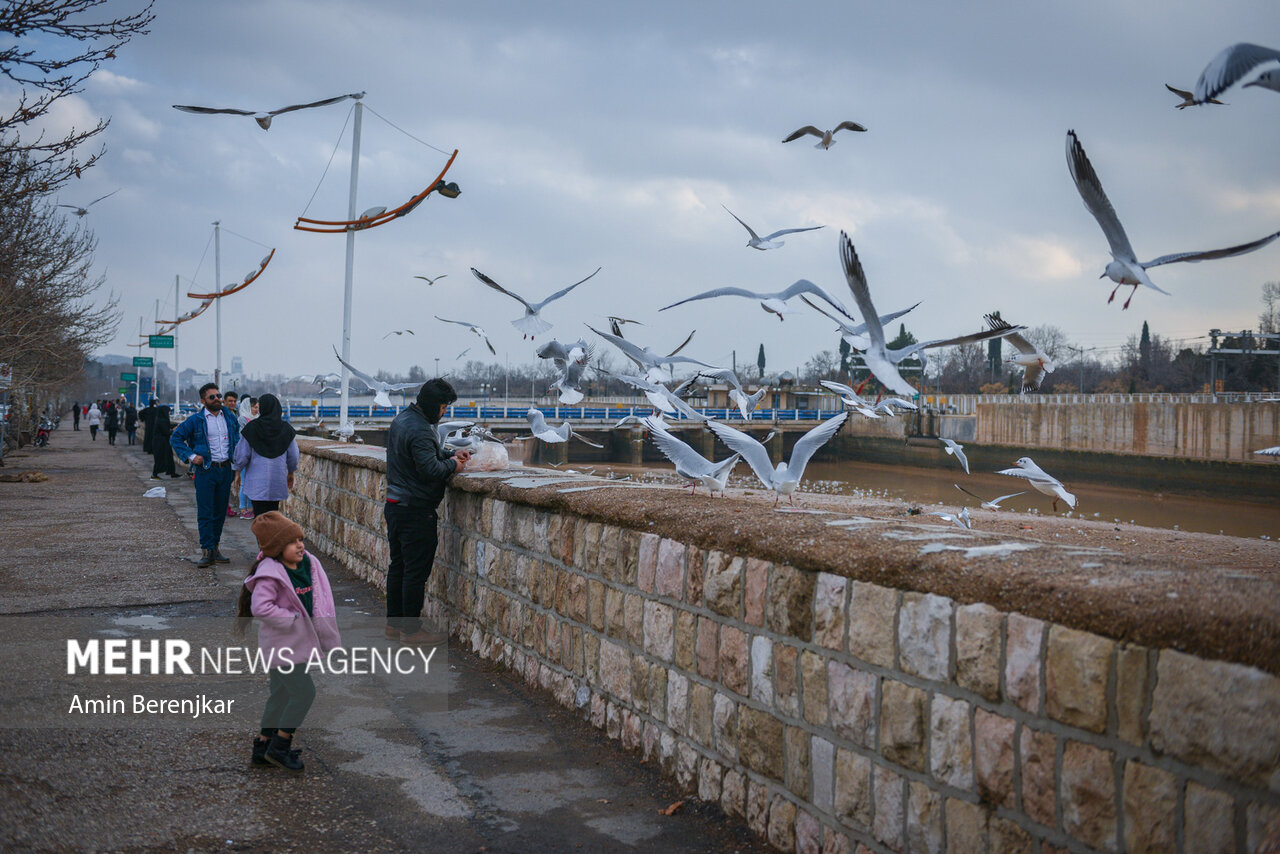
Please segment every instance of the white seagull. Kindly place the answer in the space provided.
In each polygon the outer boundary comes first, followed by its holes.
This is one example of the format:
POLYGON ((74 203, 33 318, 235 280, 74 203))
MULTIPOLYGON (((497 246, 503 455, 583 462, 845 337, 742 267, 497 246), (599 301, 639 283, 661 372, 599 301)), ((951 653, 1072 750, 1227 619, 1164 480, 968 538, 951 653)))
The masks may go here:
POLYGON ((405 329, 403 330, 393 330, 384 335, 383 340, 384 340, 392 335, 401 336, 405 334, 415 335, 414 331, 409 329, 405 329))
POLYGON ((823 380, 819 384, 841 397, 843 403, 866 417, 878 419, 880 417, 875 411, 871 403, 862 398, 852 387, 835 381, 823 380))
POLYGON ((593 350, 585 340, 580 339, 572 345, 567 346, 554 339, 536 349, 536 356, 541 359, 550 359, 561 374, 548 388, 558 390, 560 404, 573 405, 582 401, 584 397, 580 387, 582 378, 589 360, 593 354, 593 350))
POLYGON ((1254 451, 1253 453, 1263 455, 1280 457, 1280 446, 1275 446, 1254 451))
POLYGON ((784 235, 821 229, 826 226, 794 228, 777 230, 761 238, 754 230, 724 205, 721 206, 748 231, 750 237, 747 247, 763 251, 778 248, 784 245, 784 241, 774 239, 784 235))
POLYGON ((736 375, 731 368, 719 368, 708 371, 701 371, 698 376, 723 382, 729 385, 728 397, 737 407, 744 420, 750 420, 752 414, 768 390, 768 386, 762 386, 753 394, 747 395, 736 375))
POLYGON ((963 451, 963 446, 951 439, 947 438, 939 438, 943 444, 945 452, 949 455, 954 455, 964 468, 966 475, 970 473, 968 461, 966 456, 963 451))
MULTIPOLYGON (((1239 43, 1221 50, 1207 65, 1196 82, 1193 104, 1220 103, 1215 98, 1258 69, 1269 65, 1273 65, 1243 87, 1259 86, 1280 92, 1280 50, 1247 43, 1239 43)), ((1177 105, 1182 107, 1190 104, 1177 105)))
MULTIPOLYGON (((867 323, 856 323, 854 318, 846 314, 838 316, 829 312, 802 295, 801 300, 811 307, 837 323, 843 340, 856 349, 865 349, 868 341, 867 335, 868 329, 867 323)), ((921 304, 918 302, 912 306, 905 309, 879 316, 879 322, 882 326, 908 313, 921 304)))
POLYGON ((645 377, 652 382, 660 382, 671 378, 669 369, 676 364, 691 364, 701 367, 716 369, 716 366, 685 356, 676 355, 689 341, 694 333, 669 356, 661 356, 649 347, 642 347, 617 335, 602 332, 587 324, 587 328, 618 348, 628 359, 645 372, 645 377))
POLYGON ((335 347, 334 352, 340 363, 352 374, 354 378, 359 380, 375 393, 374 405, 389 408, 393 406, 389 393, 395 391, 400 391, 421 386, 422 382, 413 382, 393 384, 380 381, 360 371, 342 359, 335 347))
MULTIPOLYGON (((558 428, 553 428, 548 425, 540 409, 530 407, 526 415, 534 437, 551 444, 568 442, 570 438, 575 438, 593 447, 602 448, 603 446, 590 441, 573 431, 570 424, 567 420, 558 428)), ((522 441, 532 437, 517 437, 522 441)))
POLYGON ((999 510, 1001 503, 1013 497, 1024 494, 1026 492, 1017 492, 1012 494, 1000 496, 989 501, 983 499, 979 496, 966 489, 958 484, 953 484, 957 489, 979 501, 983 509, 999 510))
POLYGON ((800 294, 809 293, 821 298, 842 312, 847 313, 843 306, 818 285, 806 279, 799 279, 783 291, 768 293, 755 292, 732 286, 713 289, 682 300, 660 309, 664 311, 689 302, 725 296, 740 296, 758 300, 762 309, 778 316, 780 321, 785 319, 783 315, 797 311, 786 305, 786 301, 800 294))
POLYGON ((972 524, 967 507, 962 507, 959 513, 937 512, 931 512, 929 515, 937 516, 964 529, 971 530, 972 524))
POLYGON ((198 106, 180 105, 172 105, 176 109, 186 112, 201 114, 226 114, 248 116, 252 116, 257 124, 264 130, 268 130, 275 116, 294 111, 330 105, 348 99, 358 100, 364 97, 365 92, 360 92, 337 96, 309 103, 293 105, 275 110, 263 112, 233 108, 214 108, 198 106))
POLYGON ((851 240, 842 231, 840 246, 842 262, 850 289, 861 313, 865 319, 869 340, 861 355, 867 367, 885 387, 897 394, 912 398, 918 391, 903 379, 896 365, 913 356, 925 364, 927 360, 924 351, 928 349, 976 342, 996 337, 1002 337, 1026 327, 1011 327, 1007 330, 991 330, 945 339, 934 339, 891 350, 887 347, 883 327, 871 298, 865 275, 851 240))
MULTIPOLYGON (((1005 361, 1025 368, 1021 389, 1021 393, 1038 390, 1042 384, 1046 374, 1053 372, 1055 366, 1052 360, 1024 337, 1016 332, 1011 332, 1004 338, 1018 351, 1017 355, 1008 357, 1005 361)), ((997 315, 989 314, 984 317, 990 329, 999 330, 1013 327, 997 315)))
POLYGON ((787 495, 794 506, 794 493, 803 478, 804 469, 815 452, 835 435, 848 417, 848 413, 843 411, 809 431, 797 441, 793 448, 790 460, 778 463, 776 468, 772 466, 768 452, 763 444, 747 434, 712 420, 706 424, 730 449, 741 454, 766 488, 775 492, 775 506, 782 495, 787 495))
POLYGON ((511 321, 512 325, 526 338, 532 338, 550 329, 552 325, 541 318, 540 311, 550 303, 561 298, 578 286, 590 279, 600 271, 600 267, 588 276, 536 303, 531 303, 513 292, 508 290, 486 275, 473 267, 471 271, 475 277, 491 288, 520 302, 525 308, 525 316, 511 321))
POLYGON ((1060 499, 1074 510, 1076 499, 1072 493, 1066 491, 1062 483, 1055 478, 1048 474, 1028 457, 1022 457, 1015 462, 1016 468, 1001 470, 998 474, 1025 478, 1034 489, 1046 495, 1053 497, 1053 509, 1057 511, 1057 504, 1060 499))
POLYGON ((443 322, 465 326, 473 333, 480 337, 484 342, 488 348, 492 355, 496 355, 496 351, 485 331, 477 324, 467 321, 447 319, 439 316, 435 316, 436 319, 443 322))
MULTIPOLYGON (((1194 94, 1190 91, 1178 89, 1168 84, 1165 84, 1168 90, 1182 99, 1181 103, 1175 105, 1176 108, 1181 110, 1191 106, 1197 106, 1199 102, 1195 98, 1194 94)), ((1209 98, 1204 103, 1219 105, 1223 105, 1223 102, 1214 98, 1209 98)))
POLYGON ((442 274, 433 278, 419 275, 413 277, 423 280, 427 282, 428 286, 434 285, 436 281, 445 278, 449 274, 442 274))
POLYGON ((75 216, 80 217, 87 215, 89 207, 109 197, 120 190, 118 189, 96 199, 83 206, 68 204, 57 204, 56 207, 62 207, 71 208, 75 216))
POLYGON ((831 130, 821 130, 814 126, 808 125, 798 129, 781 141, 787 143, 807 135, 818 137, 820 141, 815 144, 814 148, 828 149, 835 143, 834 134, 841 130, 847 130, 859 132, 864 132, 868 129, 861 124, 851 121, 843 121, 831 130))
POLYGON ((882 413, 894 418, 897 414, 896 409, 912 411, 918 410, 918 406, 912 402, 896 397, 889 397, 880 401, 875 405, 874 410, 877 413, 882 413))
POLYGON ((1248 243, 1216 250, 1174 253, 1146 262, 1139 262, 1115 211, 1104 192, 1099 179, 1074 131, 1067 131, 1067 158, 1070 171, 1084 204, 1097 221, 1107 239, 1113 260, 1107 265, 1101 278, 1108 278, 1117 283, 1108 301, 1113 301, 1120 285, 1131 285, 1134 290, 1124 304, 1126 310, 1139 286, 1145 286, 1164 294, 1168 293, 1154 284, 1146 273, 1148 268, 1175 262, 1197 262, 1235 256, 1256 250, 1280 236, 1277 232, 1248 243))
POLYGON ((668 415, 681 414, 694 421, 708 421, 707 417, 688 406, 678 395, 661 383, 652 382, 644 377, 631 375, 613 374, 597 367, 597 371, 613 377, 641 391, 655 408, 668 415))
POLYGON ((686 443, 669 433, 661 419, 648 418, 643 421, 650 431, 650 437, 664 456, 674 464, 676 473, 690 482, 694 494, 698 485, 705 485, 712 494, 723 493, 730 473, 742 455, 738 452, 719 463, 714 463, 705 458, 686 443))

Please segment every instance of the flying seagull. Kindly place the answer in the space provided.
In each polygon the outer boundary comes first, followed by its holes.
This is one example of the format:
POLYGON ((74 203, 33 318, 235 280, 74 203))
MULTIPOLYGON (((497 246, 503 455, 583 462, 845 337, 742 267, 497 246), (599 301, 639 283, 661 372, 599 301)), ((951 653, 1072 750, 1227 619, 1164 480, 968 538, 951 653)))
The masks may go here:
POLYGON ((605 316, 609 322, 612 333, 619 337, 623 337, 622 332, 622 326, 629 323, 639 325, 645 325, 638 321, 615 316, 605 316))
POLYGON ((393 384, 380 381, 360 371, 342 359, 335 347, 334 352, 339 361, 353 376, 367 386, 367 388, 375 393, 374 405, 389 408, 393 406, 388 392, 399 391, 420 386, 422 382, 413 382, 393 384))
POLYGON ((434 285, 436 281, 438 281, 443 278, 447 277, 448 274, 442 274, 433 278, 417 275, 413 277, 423 280, 427 282, 428 286, 434 285))
POLYGON ((761 251, 778 248, 784 245, 784 241, 774 239, 788 234, 821 229, 825 226, 782 229, 771 233, 762 238, 748 225, 740 218, 725 206, 721 206, 746 229, 751 236, 747 246, 761 251))
POLYGON ((1261 67, 1274 64, 1276 67, 1269 68, 1242 87, 1259 86, 1280 92, 1280 50, 1247 43, 1238 43, 1223 49, 1210 61, 1197 80, 1193 97, 1171 87, 1166 87, 1191 102, 1177 105, 1179 108, 1206 103, 1222 103, 1215 98, 1261 67))
MULTIPOLYGON (((1182 99, 1181 103, 1174 105, 1179 110, 1192 106, 1197 106, 1199 102, 1196 101, 1194 94, 1190 91, 1178 89, 1168 84, 1165 84, 1168 90, 1182 99)), ((1219 105, 1223 105, 1223 102, 1213 98, 1205 100, 1205 103, 1219 105)))
MULTIPOLYGON (((1004 338, 1018 351, 1016 355, 1009 357, 1004 361, 1025 367, 1021 389, 1021 393, 1038 390, 1042 384, 1046 374, 1053 372, 1055 366, 1051 360, 1033 344, 1017 332, 1011 332, 1004 338)), ((990 329, 995 330, 1013 327, 996 314, 989 314, 984 317, 990 329)))
POLYGON ((186 112, 201 114, 226 114, 248 116, 252 116, 257 124, 264 130, 268 130, 275 116, 294 111, 330 105, 348 99, 358 100, 364 97, 365 92, 360 92, 337 96, 309 103, 293 105, 275 110, 264 112, 259 112, 234 108, 217 108, 183 105, 172 105, 176 109, 186 112))
POLYGON ((682 414, 688 419, 696 421, 707 421, 706 417, 690 407, 676 394, 662 383, 652 382, 641 376, 614 374, 596 367, 598 372, 614 378, 641 391, 655 408, 669 415, 682 414))
POLYGON ((820 141, 815 144, 814 148, 829 149, 835 142, 833 135, 841 130, 846 130, 861 132, 865 132, 867 128, 853 121, 843 121, 831 130, 819 130, 816 126, 809 125, 799 128, 781 142, 787 143, 808 135, 818 137, 820 141))
POLYGON ((1230 257, 1250 252, 1258 249, 1280 236, 1280 231, 1251 242, 1223 249, 1169 254, 1147 262, 1138 261, 1119 219, 1104 192, 1099 179, 1074 131, 1067 131, 1067 158, 1070 171, 1084 204, 1097 221, 1107 239, 1113 260, 1107 265, 1101 278, 1109 278, 1117 284, 1108 301, 1113 301, 1120 285, 1131 285, 1134 290, 1124 304, 1126 310, 1139 286, 1145 286, 1167 295, 1168 293, 1154 284, 1147 275, 1147 268, 1180 261, 1193 262, 1230 257))
POLYGON ((593 353, 593 349, 582 338, 568 347, 554 338, 537 349, 536 356, 541 359, 550 359, 560 375, 548 388, 558 390, 560 404, 573 405, 582 401, 584 396, 581 390, 581 383, 587 364, 593 353))
POLYGON ((691 482, 692 493, 696 493, 697 485, 705 485, 712 494, 723 493, 730 473, 741 457, 741 453, 736 453, 720 463, 712 463, 686 443, 669 433, 661 419, 651 417, 643 420, 650 431, 650 437, 664 456, 674 464, 676 473, 691 482))
POLYGON ((59 204, 55 207, 62 207, 71 208, 74 214, 78 217, 82 217, 87 215, 89 207, 105 199, 119 191, 119 188, 90 202, 82 207, 77 205, 65 204, 59 204))
MULTIPOLYGON (((854 318, 846 314, 839 316, 832 314, 802 294, 801 300, 811 307, 838 323, 842 339, 856 349, 866 349, 868 327, 866 323, 856 323, 854 318)), ((879 316, 879 321, 882 326, 910 312, 921 304, 918 302, 911 307, 884 315, 879 316)))
POLYGON ((541 318, 540 311, 548 304, 559 299, 581 284, 589 280, 600 271, 600 267, 587 277, 555 293, 538 303, 530 303, 522 297, 508 290, 486 275, 473 267, 471 271, 475 277, 491 288, 520 302, 525 308, 525 315, 511 322, 522 334, 525 338, 531 338, 550 329, 552 325, 541 318))
POLYGON ((936 339, 917 343, 898 349, 889 349, 886 344, 883 326, 879 323, 879 316, 872 301, 865 275, 851 240, 843 231, 841 237, 841 257, 847 280, 859 310, 866 320, 869 342, 862 352, 863 360, 868 368, 885 387, 898 394, 912 398, 918 391, 901 377, 897 367, 899 363, 914 356, 923 363, 927 361, 924 351, 927 349, 971 343, 1007 335, 1012 331, 1020 331, 1026 327, 1011 327, 1007 330, 991 330, 945 339, 936 339))
POLYGON ((959 490, 979 501, 983 509, 987 509, 996 510, 1000 509, 1000 504, 1009 499, 1026 493, 1021 492, 1000 496, 989 501, 983 499, 979 496, 966 489, 958 484, 952 484, 959 490))
POLYGON ((435 316, 436 319, 443 322, 465 326, 473 333, 480 337, 484 342, 492 354, 496 356, 496 351, 486 333, 480 325, 467 321, 446 319, 439 316, 435 316))
POLYGON ((1275 446, 1254 451, 1253 453, 1269 456, 1275 456, 1280 457, 1280 446, 1275 446))
POLYGON ((947 438, 939 438, 943 444, 945 452, 949 455, 954 455, 961 464, 967 474, 970 473, 968 461, 966 456, 963 452, 963 446, 951 439, 947 438))
POLYGON ((962 507, 959 513, 935 512, 930 513, 929 515, 937 516, 964 529, 971 530, 972 524, 967 507, 962 507))
POLYGON ((998 474, 1025 478, 1032 487, 1043 494, 1053 497, 1053 509, 1057 511, 1057 504, 1060 499, 1073 509, 1077 503, 1075 496, 1071 493, 1066 491, 1062 483, 1055 478, 1048 474, 1028 457, 1022 457, 1015 462, 1016 468, 1001 470, 998 474))
POLYGON ((664 307, 659 311, 664 311, 689 302, 726 296, 740 296, 758 300, 762 309, 778 316, 780 321, 785 319, 783 315, 796 312, 786 305, 786 301, 800 294, 812 294, 824 300, 843 313, 847 313, 842 305, 818 285, 806 279, 799 279, 783 291, 768 293, 759 293, 736 287, 723 287, 707 291, 664 307))
POLYGON ((866 417, 878 419, 880 417, 874 410, 871 403, 862 398, 852 387, 835 381, 821 380, 820 384, 840 397, 843 403, 866 417))
MULTIPOLYGON (((570 424, 567 420, 558 428, 552 428, 547 424, 541 411, 531 407, 526 414, 533 436, 545 442, 554 444, 566 442, 571 438, 575 438, 593 447, 602 448, 603 446, 590 441, 573 431, 570 424)), ((532 437, 518 437, 522 440, 532 437)))
POLYGON ((384 340, 392 335, 401 336, 405 334, 415 335, 414 331, 409 329, 405 329, 403 330, 393 330, 384 335, 383 340, 384 340))
MULTIPOLYGON (((661 356, 648 347, 642 347, 617 335, 602 332, 587 324, 589 329, 619 349, 628 359, 645 372, 645 377, 653 382, 669 379, 669 371, 674 364, 690 364, 712 369, 718 367, 689 357, 675 355, 661 356)), ((676 351, 677 352, 688 343, 687 339, 676 351)))
POLYGON ((455 361, 459 360, 469 352, 471 348, 469 347, 465 349, 455 357, 455 361))
POLYGON ((744 420, 751 420, 751 414, 757 407, 760 401, 768 390, 768 386, 762 386, 753 394, 746 394, 736 374, 729 368, 719 368, 714 370, 700 372, 697 376, 724 382, 729 386, 728 397, 737 407, 744 420))
POLYGON ((804 469, 815 452, 835 435, 848 417, 848 413, 843 411, 809 431, 797 441, 793 448, 790 460, 778 463, 776 468, 772 465, 768 452, 763 444, 747 434, 715 421, 709 421, 706 426, 733 451, 741 453, 764 486, 775 492, 775 506, 782 495, 787 495, 794 506, 794 493, 803 478, 804 469))

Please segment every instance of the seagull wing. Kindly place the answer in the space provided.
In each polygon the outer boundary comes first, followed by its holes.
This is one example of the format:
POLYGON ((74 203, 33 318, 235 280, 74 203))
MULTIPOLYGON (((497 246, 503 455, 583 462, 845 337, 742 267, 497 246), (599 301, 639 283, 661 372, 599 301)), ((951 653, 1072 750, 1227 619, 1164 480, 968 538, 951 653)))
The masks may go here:
POLYGON ((774 469, 765 446, 747 434, 715 421, 709 421, 706 426, 731 450, 742 455, 765 487, 771 489, 773 488, 774 469))
POLYGON ((679 469, 696 476, 708 474, 714 465, 686 443, 672 435, 660 426, 652 423, 652 419, 644 419, 650 430, 650 437, 661 453, 679 469))
POLYGON ((652 367, 652 360, 645 353, 643 349, 619 336, 602 332, 587 324, 588 328, 623 352, 626 357, 642 368, 652 367))
POLYGON ((860 398, 854 389, 847 385, 833 381, 825 380, 821 380, 820 385, 840 395, 848 398, 852 400, 859 400, 860 398))
POLYGON ((228 114, 250 116, 256 115, 253 111, 231 108, 214 108, 186 105, 172 105, 172 107, 181 111, 199 114, 228 114))
POLYGON ((118 189, 113 191, 90 202, 85 206, 86 208, 92 205, 109 197, 115 193, 119 191, 119 187, 118 189))
POLYGON ((384 384, 376 380, 371 376, 360 371, 342 359, 335 347, 334 348, 335 356, 338 360, 354 377, 362 382, 371 390, 378 390, 384 387, 384 384))
POLYGON ((1037 363, 1025 368, 1022 386, 1022 392, 1033 391, 1039 389, 1043 382, 1046 372, 1041 364, 1037 363))
POLYGON ((809 431, 797 441, 793 448, 787 469, 788 478, 793 478, 798 482, 802 478, 804 469, 813 455, 837 433, 848 417, 848 411, 843 411, 809 431))
MULTIPOLYGON (((1039 350, 1016 331, 1010 331, 1004 338, 1021 353, 1029 355, 1036 354, 1039 350)), ((991 330, 1013 330, 1025 327, 1015 327, 994 314, 988 314, 983 317, 991 330)))
POLYGON ((841 232, 841 259, 849 287, 859 311, 864 318, 867 334, 871 338, 872 348, 883 350, 885 343, 884 330, 870 296, 869 287, 862 267, 853 245, 846 233, 841 232))
POLYGON ((1254 251, 1268 244, 1280 236, 1280 232, 1276 232, 1254 241, 1222 249, 1197 252, 1189 252, 1177 253, 1161 256, 1149 262, 1142 263, 1143 268, 1148 268, 1176 262, 1194 262, 1230 257, 1254 251))
POLYGON ((1137 262, 1136 256, 1114 209, 1106 196, 1099 179, 1074 131, 1067 131, 1067 158, 1070 172, 1085 205, 1100 226, 1108 242, 1112 256, 1117 260, 1137 262))
POLYGON ((723 296, 738 296, 756 299, 765 299, 773 295, 762 294, 737 287, 728 286, 707 291, 666 306, 659 311, 664 311, 692 301, 715 298, 723 296))
POLYGON ((408 383, 388 384, 383 384, 385 390, 389 392, 394 391, 399 391, 420 386, 424 383, 421 382, 406 382, 408 383))
POLYGON ((668 357, 673 357, 679 353, 692 339, 697 330, 696 329, 691 331, 686 339, 681 344, 668 354, 668 357))
POLYGON ((861 355, 867 367, 885 387, 897 394, 911 397, 919 393, 919 390, 911 386, 899 373, 895 362, 891 361, 874 348, 867 348, 861 355))
POLYGON ((552 359, 556 365, 557 368, 562 370, 568 365, 568 349, 556 339, 553 339, 536 349, 535 354, 539 359, 552 359))
MULTIPOLYGON (((571 430, 570 428, 569 435, 571 438, 575 438, 582 442, 598 449, 602 449, 603 445, 589 440, 585 438, 580 434, 571 430)), ((565 422, 564 426, 568 426, 569 422, 565 422)))
POLYGON ((806 135, 812 135, 820 138, 824 136, 824 132, 811 125, 800 128, 793 132, 782 141, 785 143, 790 142, 800 138, 806 135))
POLYGON ((598 267, 594 272, 583 279, 561 290, 554 293, 530 308, 537 312, 550 303, 561 298, 578 286, 595 276, 602 268, 598 267))
POLYGON ((678 412, 684 415, 691 420, 695 421, 704 422, 708 420, 705 416, 690 407, 680 398, 664 385, 657 383, 657 393, 664 399, 678 412))
MULTIPOLYGON (((722 207, 748 231, 753 241, 759 241, 759 236, 755 231, 735 214, 725 206, 722 203, 722 207)), ((767 240, 771 238, 766 238, 767 240)))
POLYGON ((861 124, 851 121, 843 121, 834 128, 832 132, 833 134, 841 130, 848 130, 860 132, 864 132, 868 129, 861 124))
POLYGON ((764 294, 764 298, 774 298, 786 301, 799 294, 812 294, 823 299, 844 314, 848 313, 844 306, 818 285, 806 279, 799 279, 783 291, 773 294, 764 294))
POLYGON ((781 229, 770 234, 763 239, 766 241, 770 241, 776 238, 787 234, 803 232, 814 230, 819 230, 826 226, 817 226, 815 227, 808 227, 781 229))
POLYGON ((1004 329, 989 329, 978 332, 946 339, 936 339, 917 343, 901 349, 889 352, 891 357, 894 361, 900 361, 921 350, 973 343, 1011 335, 1015 331, 1026 329, 1025 325, 1004 329))
POLYGON ((699 372, 699 376, 718 380, 726 383, 734 388, 741 390, 742 388, 740 381, 731 368, 714 368, 713 369, 699 372))
POLYGON ((491 288, 520 302, 525 308, 531 312, 536 311, 535 307, 522 297, 508 290, 486 275, 482 273, 473 267, 471 271, 476 278, 491 288))
POLYGON ((1204 102, 1214 98, 1229 88, 1262 63, 1280 60, 1280 51, 1250 43, 1238 43, 1220 51, 1203 70, 1195 85, 1195 101, 1204 102))
POLYGON ((364 96, 365 92, 341 95, 308 103, 288 106, 275 110, 269 112, 268 115, 275 116, 286 113, 303 109, 325 106, 333 104, 348 99, 358 99, 364 96))

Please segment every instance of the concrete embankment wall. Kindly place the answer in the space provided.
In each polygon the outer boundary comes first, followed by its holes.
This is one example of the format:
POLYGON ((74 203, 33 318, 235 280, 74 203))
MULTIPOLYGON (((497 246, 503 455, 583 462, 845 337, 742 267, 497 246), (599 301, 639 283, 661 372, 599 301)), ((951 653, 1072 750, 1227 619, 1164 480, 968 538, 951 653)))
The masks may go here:
MULTIPOLYGON (((509 667, 667 773, 692 796, 718 803, 784 852, 1255 851, 1269 832, 1280 832, 1280 701, 1275 620, 1190 612, 1159 590, 1159 572, 1136 557, 1005 545, 968 554, 920 544, 969 537, 927 525, 856 520, 838 532, 849 544, 825 545, 838 536, 819 517, 777 514, 750 502, 667 498, 668 492, 602 490, 572 494, 476 478, 450 489, 441 509, 441 540, 427 608, 478 654, 509 667), (1109 635, 1089 621, 1114 595, 1066 623, 1056 585, 979 583, 992 561, 1026 565, 1029 580, 1077 568, 1106 577, 1131 566, 1151 579, 1136 591, 1169 619, 1123 624, 1109 635), (1251 631, 1261 643, 1222 661, 1215 644, 1223 634, 1248 637, 1251 631)), ((315 543, 376 585, 383 585, 387 554, 381 519, 385 466, 379 451, 306 441, 295 495, 285 507, 315 543)))

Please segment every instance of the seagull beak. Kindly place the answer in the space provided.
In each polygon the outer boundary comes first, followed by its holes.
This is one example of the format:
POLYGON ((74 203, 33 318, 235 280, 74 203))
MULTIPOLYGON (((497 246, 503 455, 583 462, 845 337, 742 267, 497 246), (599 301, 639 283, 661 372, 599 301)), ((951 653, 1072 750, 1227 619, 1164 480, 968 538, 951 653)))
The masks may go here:
POLYGON ((1107 275, 1105 271, 1104 273, 1099 276, 1099 279, 1102 279, 1107 277, 1107 275))

